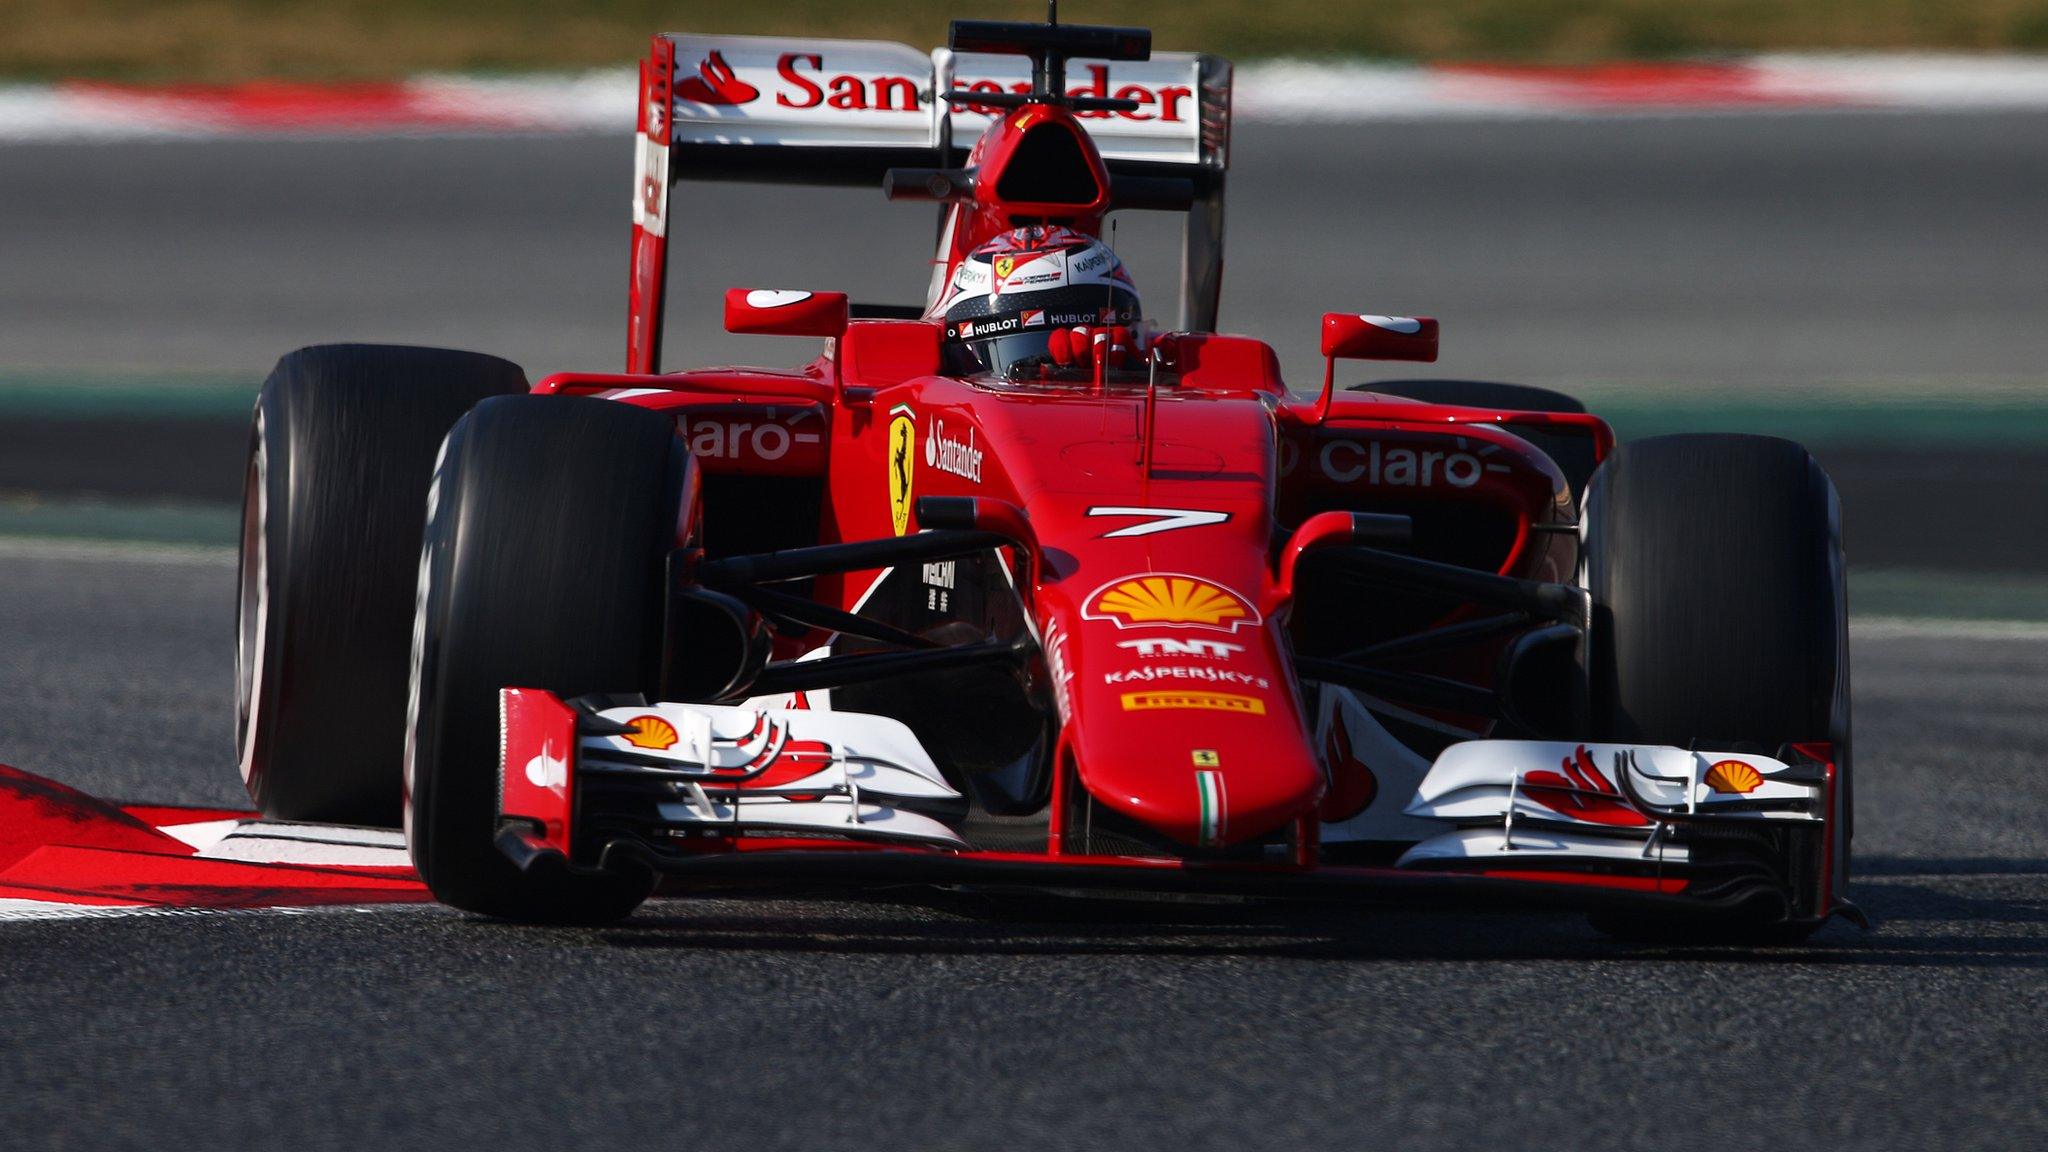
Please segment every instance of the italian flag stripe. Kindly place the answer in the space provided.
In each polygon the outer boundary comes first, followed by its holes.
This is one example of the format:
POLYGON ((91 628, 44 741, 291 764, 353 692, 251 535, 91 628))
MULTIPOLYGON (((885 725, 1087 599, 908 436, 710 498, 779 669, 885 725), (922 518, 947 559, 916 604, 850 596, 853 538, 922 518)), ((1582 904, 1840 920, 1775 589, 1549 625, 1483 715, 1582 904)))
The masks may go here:
POLYGON ((1200 817, 1200 844, 1205 847, 1213 847, 1221 842, 1225 821, 1225 799, 1221 773, 1209 771, 1196 772, 1200 817))

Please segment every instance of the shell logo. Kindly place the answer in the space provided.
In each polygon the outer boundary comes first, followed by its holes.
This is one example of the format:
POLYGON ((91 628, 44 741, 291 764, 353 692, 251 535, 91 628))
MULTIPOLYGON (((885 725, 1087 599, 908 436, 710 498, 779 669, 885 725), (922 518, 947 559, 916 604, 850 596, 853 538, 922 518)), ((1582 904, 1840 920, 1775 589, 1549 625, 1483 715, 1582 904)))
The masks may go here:
POLYGON ((635 747, 656 750, 665 750, 676 744, 679 738, 676 729, 664 719, 656 715, 644 715, 627 721, 632 731, 621 734, 622 738, 635 747))
POLYGON ((1089 598, 1083 612, 1083 619, 1113 621, 1120 629, 1155 625, 1212 628, 1233 633, 1241 624, 1259 624, 1261 616, 1248 600, 1234 592, 1205 580, 1180 574, 1162 573, 1125 578, 1102 586, 1089 598))
POLYGON ((1704 782, 1716 793, 1745 795, 1752 792, 1763 783, 1763 775, 1753 766, 1740 760, 1724 760, 1711 765, 1704 776, 1704 782))

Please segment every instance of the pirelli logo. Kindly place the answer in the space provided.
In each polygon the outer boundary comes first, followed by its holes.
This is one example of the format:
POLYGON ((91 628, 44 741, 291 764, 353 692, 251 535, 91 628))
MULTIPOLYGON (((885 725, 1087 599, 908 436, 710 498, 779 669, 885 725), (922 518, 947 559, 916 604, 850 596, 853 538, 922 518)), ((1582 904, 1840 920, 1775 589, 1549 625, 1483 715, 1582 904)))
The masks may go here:
POLYGON ((1166 691, 1122 693, 1121 700, 1122 708, 1126 711, 1181 709, 1210 710, 1252 715, 1266 715, 1266 703, 1259 698, 1236 694, 1205 692, 1166 691))

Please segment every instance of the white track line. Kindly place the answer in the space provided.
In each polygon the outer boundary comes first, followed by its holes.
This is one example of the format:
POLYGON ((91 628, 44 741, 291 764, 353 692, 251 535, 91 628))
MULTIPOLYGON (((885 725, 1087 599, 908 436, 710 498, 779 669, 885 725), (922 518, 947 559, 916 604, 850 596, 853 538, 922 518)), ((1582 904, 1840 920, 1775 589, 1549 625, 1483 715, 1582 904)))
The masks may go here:
POLYGON ((218 917, 301 916, 343 913, 363 914, 396 911, 418 912, 423 910, 443 914, 456 914, 453 909, 430 902, 402 902, 356 905, 333 905, 255 908, 190 908, 150 905, 146 906, 100 906, 25 899, 0 898, 0 923, 102 919, 218 917))

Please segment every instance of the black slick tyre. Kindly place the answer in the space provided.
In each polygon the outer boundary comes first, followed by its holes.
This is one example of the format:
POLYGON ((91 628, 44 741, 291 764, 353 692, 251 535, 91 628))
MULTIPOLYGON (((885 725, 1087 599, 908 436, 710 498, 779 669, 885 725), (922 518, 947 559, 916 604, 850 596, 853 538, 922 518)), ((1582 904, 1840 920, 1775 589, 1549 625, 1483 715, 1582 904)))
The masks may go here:
MULTIPOLYGON (((1833 741, 1840 782, 1835 820, 1845 845, 1849 833, 1850 726, 1847 612, 1839 501, 1830 478, 1801 445, 1770 437, 1709 434, 1651 438, 1621 445, 1593 478, 1583 509, 1584 579, 1593 603, 1585 658, 1592 739, 1626 743, 1744 747, 1772 755, 1788 742, 1833 741)), ((1616 934, 1662 938, 1688 934, 1661 920, 1603 918, 1595 923, 1616 934)), ((1818 920, 1733 933, 1751 942, 1781 942, 1803 936, 1818 920)))
POLYGON ((262 388, 252 421, 243 506, 237 629, 237 749, 243 778, 258 807, 269 817, 292 820, 395 826, 400 816, 406 674, 424 501, 437 447, 455 421, 481 399, 528 390, 520 367, 492 356, 443 349, 372 345, 329 345, 303 348, 280 359, 262 388))
POLYGON ((437 899, 467 911, 505 918, 545 922, 602 922, 627 915, 652 891, 652 874, 631 866, 616 874, 586 875, 543 861, 522 872, 495 846, 499 793, 499 689, 506 687, 542 688, 570 697, 593 693, 654 695, 660 671, 664 564, 674 544, 691 462, 670 418, 603 400, 536 396, 486 400, 451 431, 435 475, 422 554, 411 673, 412 717, 407 754, 407 837, 414 865, 437 899))

